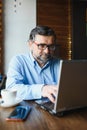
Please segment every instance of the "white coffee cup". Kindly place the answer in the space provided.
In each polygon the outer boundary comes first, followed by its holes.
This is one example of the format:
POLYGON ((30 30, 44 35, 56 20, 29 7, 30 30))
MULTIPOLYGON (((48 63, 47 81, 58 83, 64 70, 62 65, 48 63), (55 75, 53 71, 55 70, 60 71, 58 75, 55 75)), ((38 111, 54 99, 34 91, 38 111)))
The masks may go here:
POLYGON ((1 94, 2 100, 3 100, 5 104, 11 104, 15 102, 16 98, 17 91, 15 90, 3 89, 1 90, 1 94))

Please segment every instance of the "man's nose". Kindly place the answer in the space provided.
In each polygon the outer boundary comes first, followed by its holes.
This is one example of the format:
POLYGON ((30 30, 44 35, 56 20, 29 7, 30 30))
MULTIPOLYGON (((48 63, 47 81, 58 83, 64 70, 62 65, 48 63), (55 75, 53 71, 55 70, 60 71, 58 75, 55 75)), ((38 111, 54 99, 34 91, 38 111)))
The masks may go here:
POLYGON ((49 53, 50 49, 49 51, 49 47, 45 47, 47 48, 43 51, 46 53, 49 53))

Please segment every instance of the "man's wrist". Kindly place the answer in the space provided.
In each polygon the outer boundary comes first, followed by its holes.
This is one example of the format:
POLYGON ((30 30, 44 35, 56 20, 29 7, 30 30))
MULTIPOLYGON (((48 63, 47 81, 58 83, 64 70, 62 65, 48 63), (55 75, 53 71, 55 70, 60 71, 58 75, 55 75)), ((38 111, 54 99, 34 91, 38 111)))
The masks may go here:
POLYGON ((41 89, 41 96, 44 97, 43 94, 43 90, 46 85, 43 85, 41 89))

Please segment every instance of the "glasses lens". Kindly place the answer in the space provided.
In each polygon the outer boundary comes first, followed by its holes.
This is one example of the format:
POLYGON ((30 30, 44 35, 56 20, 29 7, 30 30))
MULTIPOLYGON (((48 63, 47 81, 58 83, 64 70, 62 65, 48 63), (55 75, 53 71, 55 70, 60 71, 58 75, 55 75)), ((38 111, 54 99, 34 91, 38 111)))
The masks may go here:
POLYGON ((49 48, 51 50, 55 50, 56 46, 55 48, 55 45, 50 45, 49 48))
POLYGON ((41 50, 45 50, 47 47, 47 45, 43 44, 38 44, 38 48, 41 50))
POLYGON ((38 48, 41 50, 45 50, 47 47, 49 50, 53 50, 51 51, 55 50, 56 46, 55 48, 55 45, 50 45, 42 44, 38 44, 38 48))

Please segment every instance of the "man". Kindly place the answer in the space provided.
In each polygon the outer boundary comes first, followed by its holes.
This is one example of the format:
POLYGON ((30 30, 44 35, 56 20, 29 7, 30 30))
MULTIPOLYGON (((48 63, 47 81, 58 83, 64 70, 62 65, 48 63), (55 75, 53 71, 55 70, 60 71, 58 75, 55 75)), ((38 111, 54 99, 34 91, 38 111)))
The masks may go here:
POLYGON ((58 74, 59 60, 54 58, 53 56, 56 48, 56 37, 55 33, 50 27, 44 26, 37 26, 32 30, 30 34, 28 44, 29 42, 29 53, 27 54, 23 54, 13 57, 9 65, 9 69, 7 75, 6 88, 12 89, 16 89, 17 91, 17 96, 25 100, 39 99, 42 97, 47 97, 53 102, 55 102, 55 98, 57 91, 57 86, 56 86, 58 82, 57 80, 58 78, 58 74))

